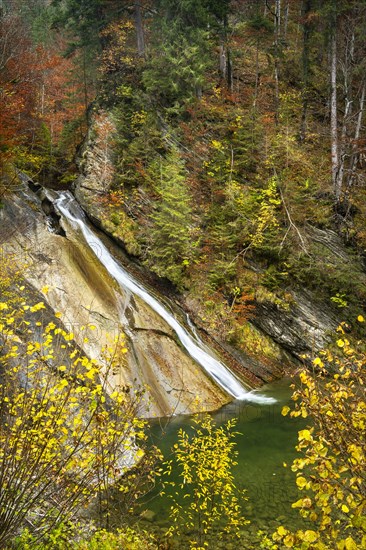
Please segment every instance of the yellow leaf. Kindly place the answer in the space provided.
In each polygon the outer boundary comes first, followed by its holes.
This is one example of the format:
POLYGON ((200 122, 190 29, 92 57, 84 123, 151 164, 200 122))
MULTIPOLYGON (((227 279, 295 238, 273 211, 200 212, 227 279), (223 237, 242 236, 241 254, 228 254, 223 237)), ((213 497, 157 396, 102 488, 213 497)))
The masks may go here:
POLYGON ((348 509, 347 505, 343 504, 341 508, 344 513, 348 513, 349 511, 349 507, 348 509))
POLYGON ((305 531, 303 538, 304 541, 309 542, 311 543, 316 541, 318 539, 318 535, 315 531, 311 530, 306 530, 308 531, 305 531))
POLYGON ((298 436, 299 441, 305 440, 307 441, 311 441, 312 437, 310 432, 308 429, 304 429, 299 431, 298 436))
POLYGON ((304 488, 307 483, 306 479, 304 477, 300 476, 298 478, 297 476, 296 483, 297 485, 300 489, 304 488))
POLYGON ((362 323, 366 321, 365 320, 363 316, 361 315, 360 314, 357 318, 358 322, 362 323))
POLYGON ((41 309, 45 309, 45 306, 43 302, 40 302, 34 305, 35 306, 30 307, 30 310, 31 312, 35 312, 41 310, 41 309))
POLYGON ((279 526, 281 527, 278 527, 277 531, 280 536, 283 536, 287 534, 288 532, 283 526, 279 526))
POLYGON ((286 548, 292 548, 294 543, 294 536, 291 534, 290 534, 286 536, 283 541, 286 548))
POLYGON ((356 543, 353 539, 354 538, 348 537, 345 542, 345 546, 346 550, 358 550, 359 547, 358 547, 356 543))
POLYGON ((284 416, 286 416, 290 410, 290 407, 286 406, 285 405, 282 409, 281 414, 284 416))

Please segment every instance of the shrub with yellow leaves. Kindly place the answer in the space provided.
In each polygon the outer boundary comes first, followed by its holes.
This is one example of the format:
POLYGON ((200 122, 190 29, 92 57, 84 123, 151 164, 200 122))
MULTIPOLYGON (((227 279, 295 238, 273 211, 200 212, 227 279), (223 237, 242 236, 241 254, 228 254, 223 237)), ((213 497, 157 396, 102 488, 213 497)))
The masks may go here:
MULTIPOLYGON (((304 369, 300 373, 300 386, 293 394, 295 408, 290 412, 290 407, 284 407, 282 414, 311 419, 311 425, 299 432, 297 450, 303 455, 293 461, 292 469, 297 475, 296 482, 299 489, 305 495, 291 506, 298 509, 302 516, 314 523, 314 528, 292 532, 281 525, 273 535, 274 541, 281 541, 286 548, 315 549, 359 550, 366 548, 365 482, 366 478, 365 444, 366 410, 365 393, 366 353, 352 345, 341 325, 338 330, 342 333, 336 342, 337 350, 321 352, 313 361, 314 373, 304 369)), ((357 320, 363 324, 364 318, 360 315, 357 320)))
POLYGON ((236 459, 238 453, 235 449, 236 444, 234 438, 238 433, 234 431, 236 420, 232 419, 222 426, 216 426, 213 419, 208 415, 194 417, 193 433, 191 436, 181 428, 178 434, 178 441, 173 448, 174 459, 165 463, 165 473, 169 476, 177 472, 179 476, 179 481, 165 481, 164 488, 168 496, 172 501, 170 512, 171 526, 167 532, 167 536, 180 535, 187 531, 190 535, 189 548, 199 550, 215 547, 215 538, 221 538, 225 533, 229 534, 238 542, 240 538, 240 530, 244 525, 249 523, 243 516, 238 496, 245 500, 244 491, 239 491, 235 484, 232 468, 237 464, 236 459), (183 500, 186 504, 180 504, 183 500))
MULTIPOLYGON (((97 496, 98 510, 104 521, 104 526, 108 526, 111 489, 119 489, 123 496, 132 488, 134 501, 138 492, 138 468, 134 468, 134 476, 129 478, 129 470, 138 463, 145 464, 151 477, 154 469, 143 451, 145 421, 135 416, 142 395, 119 387, 110 397, 107 391, 108 371, 122 356, 115 353, 109 365, 101 366, 83 355, 72 345, 72 336, 63 329, 61 324, 50 323, 43 329, 37 329, 37 334, 32 332, 32 327, 39 324, 39 312, 46 307, 42 302, 30 305, 20 300, 16 302, 0 302, 0 547, 4 548, 26 526, 38 540, 60 523, 67 521, 97 496), (63 352, 62 365, 58 354, 60 348, 63 352)), ((125 346, 120 342, 116 349, 123 354, 125 346)))

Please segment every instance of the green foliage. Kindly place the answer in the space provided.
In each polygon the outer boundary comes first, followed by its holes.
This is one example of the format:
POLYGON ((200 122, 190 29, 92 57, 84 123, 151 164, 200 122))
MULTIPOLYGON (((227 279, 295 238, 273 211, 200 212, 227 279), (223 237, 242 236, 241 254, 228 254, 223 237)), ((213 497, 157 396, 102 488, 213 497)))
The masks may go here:
POLYGON ((229 285, 234 280, 236 273, 236 267, 235 262, 231 262, 227 260, 220 258, 216 258, 212 264, 208 277, 208 281, 209 285, 212 290, 222 289, 224 286, 229 285))
POLYGON ((183 32, 184 28, 205 27, 208 22, 208 12, 206 8, 206 2, 202 0, 178 0, 173 3, 168 0, 158 0, 159 8, 165 13, 167 21, 174 22, 179 26, 179 30, 183 32))
POLYGON ((122 550, 120 549, 129 550, 152 550, 158 547, 153 542, 153 537, 145 533, 138 533, 129 528, 124 528, 126 529, 116 531, 115 533, 105 531, 97 531, 89 541, 82 542, 74 546, 75 550, 122 550))
POLYGON ((281 288, 285 287, 288 282, 288 272, 286 268, 286 264, 280 265, 271 264, 268 268, 263 275, 261 279, 261 284, 266 288, 271 291, 275 291, 281 288))
POLYGON ((334 296, 333 296, 330 298, 331 302, 332 302, 337 305, 338 308, 344 308, 348 306, 348 304, 345 298, 345 294, 344 293, 342 294, 338 293, 334 296))
POLYGON ((167 108, 167 112, 174 114, 180 114, 181 110, 185 103, 202 94, 202 88, 205 82, 205 78, 209 63, 208 50, 208 35, 206 30, 193 29, 187 36, 187 33, 181 34, 177 32, 177 26, 172 22, 163 26, 161 30, 164 41, 156 46, 161 54, 153 57, 144 70, 142 78, 146 91, 158 103, 167 108))
POLYGON ((266 253, 267 249, 273 251, 279 229, 279 224, 277 212, 281 202, 278 194, 276 178, 270 178, 267 183, 266 187, 260 190, 246 186, 241 185, 234 180, 228 182, 226 189, 227 197, 227 209, 230 213, 232 220, 228 225, 227 230, 233 233, 234 237, 237 241, 237 245, 244 249, 253 249, 260 253, 266 253))
POLYGON ((55 152, 52 144, 50 131, 45 123, 41 123, 34 136, 34 145, 31 150, 27 147, 19 146, 13 149, 15 158, 14 161, 16 166, 27 174, 32 178, 39 179, 43 182, 46 174, 52 172, 56 166, 56 161, 55 152))
POLYGON ((145 106, 143 98, 134 94, 133 98, 126 97, 127 90, 122 90, 120 100, 113 110, 113 115, 118 131, 116 138, 116 168, 117 172, 116 179, 119 186, 127 188, 132 188, 139 184, 142 185, 150 184, 149 167, 157 157, 165 152, 165 146, 157 117, 154 113, 145 106))
POLYGON ((69 45, 70 52, 76 47, 85 47, 94 48, 98 51, 100 48, 100 31, 103 26, 104 20, 104 13, 102 9, 103 4, 102 0, 67 0, 64 2, 60 0, 53 0, 52 4, 55 8, 55 24, 64 27, 70 31, 75 42, 69 45))
POLYGON ((12 546, 15 550, 122 550, 152 550, 157 548, 153 541, 153 537, 144 532, 138 533, 130 528, 119 529, 115 532, 103 530, 95 530, 93 525, 79 523, 66 525, 61 524, 50 532, 40 543, 26 528, 22 533, 14 542, 12 546))
POLYGON ((257 15, 248 21, 248 27, 258 32, 267 33, 273 33, 274 29, 274 27, 273 22, 266 17, 262 16, 261 14, 257 14, 257 15))
POLYGON ((132 255, 139 256, 141 253, 141 247, 136 237, 138 231, 137 224, 129 217, 121 207, 116 207, 110 204, 104 202, 103 207, 103 211, 101 217, 103 228, 116 239, 122 242, 128 253, 132 255))
POLYGON ((191 537, 189 547, 198 549, 211 548, 216 536, 222 537, 225 532, 238 539, 240 527, 249 522, 243 518, 238 499, 238 491, 235 485, 232 469, 236 464, 235 458, 237 453, 233 439, 236 435, 233 430, 235 426, 235 420, 229 420, 225 425, 215 426, 214 422, 209 415, 194 418, 193 432, 191 436, 181 429, 178 435, 178 441, 173 447, 174 459, 166 463, 166 474, 170 477, 176 470, 180 476, 178 482, 165 481, 165 489, 172 502, 170 513, 172 525, 168 531, 168 536, 179 535, 188 530, 191 537))
MULTIPOLYGON (((287 548, 356 550, 366 546, 365 484, 366 460, 365 451, 366 429, 366 403, 364 398, 366 355, 353 347, 340 326, 341 337, 337 340, 338 352, 324 351, 312 361, 317 372, 311 373, 303 369, 300 374, 301 385, 293 394, 295 408, 291 413, 292 417, 311 418, 311 425, 299 432, 297 450, 301 453, 301 457, 294 460, 292 470, 297 474, 296 482, 299 490, 305 494, 291 506, 298 509, 303 517, 314 523, 314 528, 292 532, 281 525, 273 536, 273 540, 282 541, 287 548)), ((283 409, 283 415, 289 414, 289 406, 283 409)), ((358 316, 359 323, 364 323, 363 316, 358 316)))
POLYGON ((184 165, 177 149, 173 148, 165 159, 161 157, 151 168, 150 172, 158 198, 154 211, 151 215, 152 226, 149 241, 151 247, 149 251, 148 264, 159 276, 168 278, 179 288, 183 286, 185 272, 194 256, 196 246, 192 212, 184 165))

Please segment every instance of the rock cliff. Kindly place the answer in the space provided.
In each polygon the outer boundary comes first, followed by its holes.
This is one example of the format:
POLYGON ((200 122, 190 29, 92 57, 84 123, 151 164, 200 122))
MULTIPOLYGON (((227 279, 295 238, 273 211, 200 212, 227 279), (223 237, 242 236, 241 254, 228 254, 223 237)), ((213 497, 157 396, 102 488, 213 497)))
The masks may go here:
POLYGON ((92 250, 85 246, 80 235, 68 225, 61 224, 50 202, 41 189, 32 192, 24 182, 16 195, 7 198, 0 213, 0 245, 2 254, 12 258, 23 271, 30 300, 37 302, 41 300, 46 303, 47 317, 42 322, 53 320, 55 311, 61 313, 61 322, 66 329, 74 334, 74 341, 86 355, 103 361, 102 347, 112 343, 114 337, 123 331, 128 351, 126 357, 110 376, 108 381, 111 392, 116 385, 144 388, 145 392, 140 414, 147 416, 158 416, 196 412, 200 410, 214 410, 230 399, 195 363, 182 349, 168 325, 148 306, 140 299, 123 292, 100 263, 92 250))

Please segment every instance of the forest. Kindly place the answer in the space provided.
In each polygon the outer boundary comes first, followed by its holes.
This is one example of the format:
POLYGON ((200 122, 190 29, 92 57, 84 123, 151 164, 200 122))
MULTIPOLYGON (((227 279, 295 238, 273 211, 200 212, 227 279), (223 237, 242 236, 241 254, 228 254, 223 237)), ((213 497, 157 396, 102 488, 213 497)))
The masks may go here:
MULTIPOLYGON (((366 549, 365 483, 366 245, 366 0, 0 0, 0 548, 45 550, 184 549, 366 549), (282 459, 289 485, 288 512, 281 513, 275 497, 272 511, 262 517, 242 471, 249 464, 241 438, 254 427, 253 421, 271 414, 274 431, 280 426, 288 446, 282 459), (236 402, 239 418, 230 415, 236 402), (151 439, 162 428, 161 441, 151 439), (170 444, 162 440, 174 430, 170 444)), ((269 458, 268 471, 278 476, 277 467, 269 458)))

